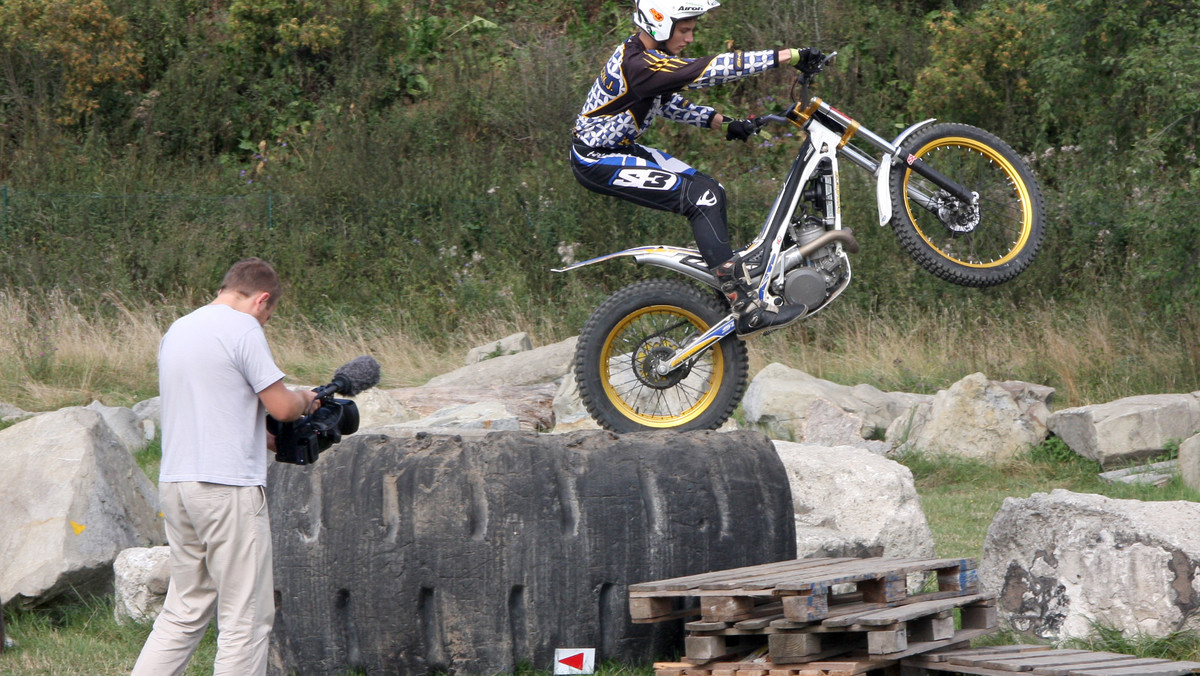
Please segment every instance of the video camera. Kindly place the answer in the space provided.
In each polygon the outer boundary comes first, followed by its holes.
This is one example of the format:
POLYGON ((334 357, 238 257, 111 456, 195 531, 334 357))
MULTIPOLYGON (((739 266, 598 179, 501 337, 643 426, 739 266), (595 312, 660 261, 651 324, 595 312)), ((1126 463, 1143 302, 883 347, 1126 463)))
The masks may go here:
POLYGON ((281 422, 268 415, 267 420, 267 430, 275 436, 275 461, 300 465, 313 464, 321 453, 340 441, 342 437, 357 432, 359 425, 359 414, 355 401, 334 398, 334 394, 353 396, 376 385, 380 378, 380 367, 377 361, 369 356, 360 356, 345 364, 336 371, 332 382, 314 389, 321 405, 311 414, 291 422, 281 422))

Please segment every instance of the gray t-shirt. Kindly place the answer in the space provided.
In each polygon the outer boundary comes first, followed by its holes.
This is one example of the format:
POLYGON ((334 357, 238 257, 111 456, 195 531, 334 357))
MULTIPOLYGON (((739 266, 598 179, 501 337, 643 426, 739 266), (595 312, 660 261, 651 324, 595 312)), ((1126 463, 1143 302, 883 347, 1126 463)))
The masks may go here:
POLYGON ((257 394, 286 375, 275 364, 260 323, 251 315, 221 304, 202 307, 175 321, 160 341, 158 359, 163 447, 159 482, 196 481, 238 486, 266 485, 268 453, 266 448, 265 409, 257 394))

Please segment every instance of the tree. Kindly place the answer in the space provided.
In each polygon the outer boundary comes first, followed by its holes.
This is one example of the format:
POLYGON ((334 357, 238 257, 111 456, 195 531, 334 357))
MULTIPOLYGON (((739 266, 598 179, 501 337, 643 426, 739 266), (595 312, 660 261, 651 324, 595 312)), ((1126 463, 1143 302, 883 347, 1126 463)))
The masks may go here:
POLYGON ((107 85, 139 79, 141 58, 129 35, 129 27, 123 18, 114 16, 103 0, 5 0, 0 5, 0 70, 8 91, 0 103, 14 106, 25 120, 30 121, 46 114, 60 124, 71 126, 95 111, 99 105, 98 90, 107 85))

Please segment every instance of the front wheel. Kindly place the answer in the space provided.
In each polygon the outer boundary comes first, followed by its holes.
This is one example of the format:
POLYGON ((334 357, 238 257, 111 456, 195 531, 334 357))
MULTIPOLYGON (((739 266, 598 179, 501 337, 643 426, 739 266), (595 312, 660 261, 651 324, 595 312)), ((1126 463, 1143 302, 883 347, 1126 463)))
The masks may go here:
POLYGON ((659 361, 724 318, 728 313, 714 295, 675 280, 652 280, 633 284, 614 293, 591 314, 577 341, 574 370, 583 403, 594 419, 604 428, 620 433, 672 428, 683 430, 716 429, 729 418, 745 391, 748 372, 748 358, 745 344, 731 335, 676 370, 662 376, 654 368, 659 361))
POLYGON ((928 271, 945 280, 962 286, 987 287, 1007 282, 1025 270, 1035 259, 1044 237, 1044 218, 1041 192, 1030 168, 1007 144, 989 132, 965 124, 939 124, 924 129, 905 142, 900 158, 916 158, 979 196, 976 204, 966 204, 901 162, 892 167, 892 227, 903 249, 928 271))

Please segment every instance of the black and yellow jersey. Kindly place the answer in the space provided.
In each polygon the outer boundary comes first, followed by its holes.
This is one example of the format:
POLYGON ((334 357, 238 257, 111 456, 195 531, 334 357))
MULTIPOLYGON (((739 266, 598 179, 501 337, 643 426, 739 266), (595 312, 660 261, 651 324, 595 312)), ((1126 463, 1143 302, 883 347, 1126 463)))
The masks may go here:
POLYGON ((699 127, 708 126, 715 112, 713 108, 692 103, 678 93, 682 90, 709 87, 760 73, 778 64, 775 50, 743 52, 738 51, 693 59, 675 56, 653 49, 647 49, 636 34, 617 47, 592 87, 575 124, 574 133, 576 140, 590 147, 615 149, 630 144, 648 129, 653 119, 658 116, 699 127))

